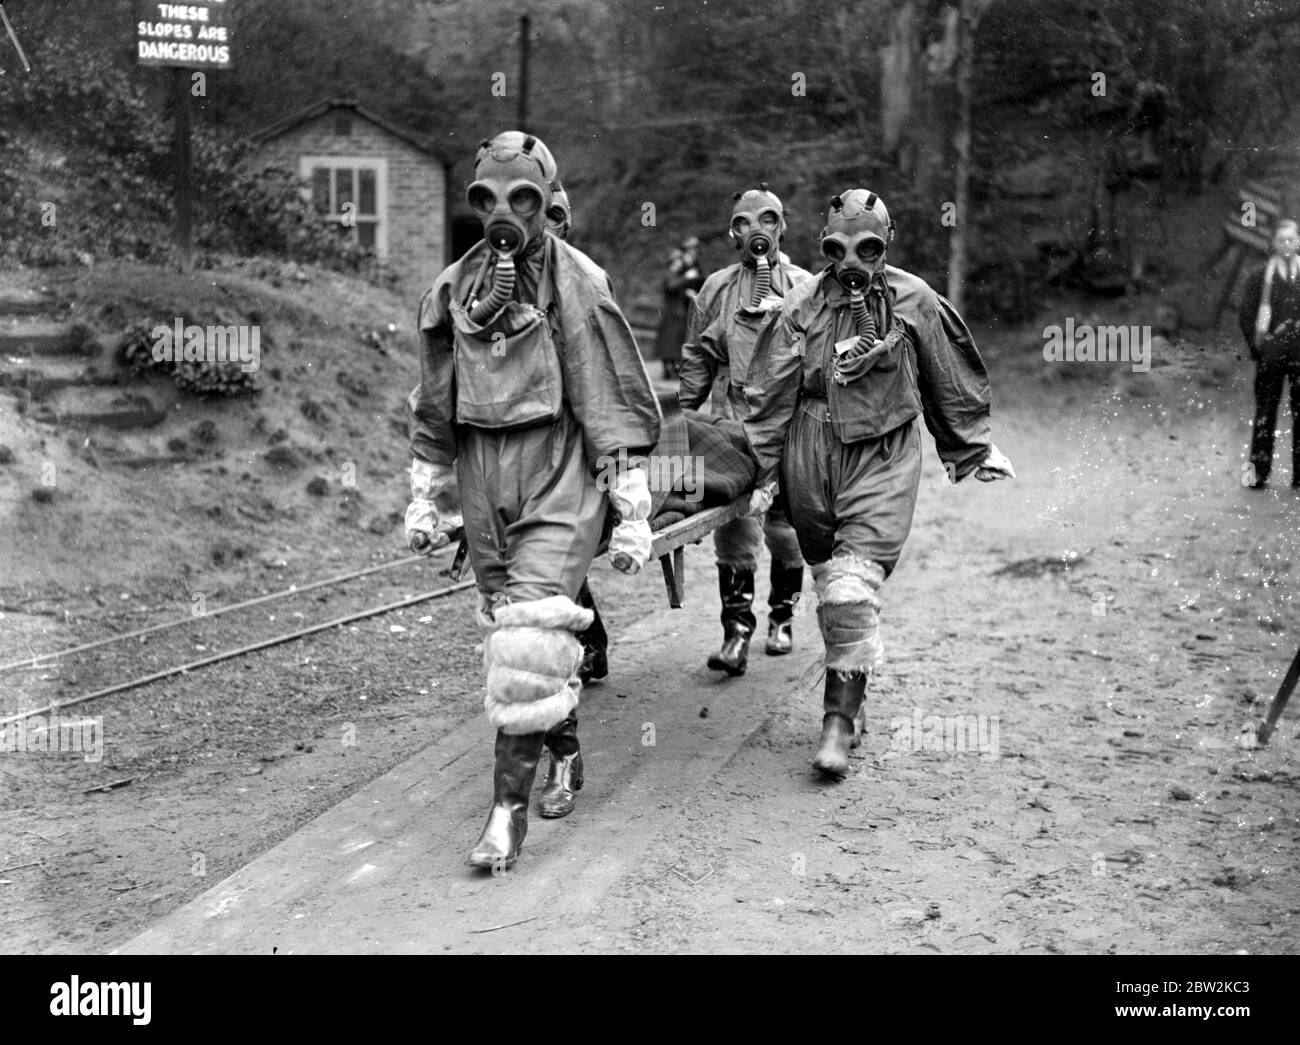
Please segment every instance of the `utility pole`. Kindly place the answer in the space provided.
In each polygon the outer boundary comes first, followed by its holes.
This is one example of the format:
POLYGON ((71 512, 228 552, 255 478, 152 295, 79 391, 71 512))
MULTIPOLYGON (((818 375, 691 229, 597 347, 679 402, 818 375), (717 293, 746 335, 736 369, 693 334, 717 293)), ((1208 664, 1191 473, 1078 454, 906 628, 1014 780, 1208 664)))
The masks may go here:
POLYGON ((193 264, 193 234, 192 229, 191 146, 189 72, 188 68, 174 67, 173 72, 174 102, 174 165, 175 187, 175 238, 180 270, 184 274, 190 274, 193 264))
POLYGON ((528 117, 528 93, 530 38, 530 17, 527 13, 520 17, 520 41, 517 128, 522 131, 525 127, 528 117))

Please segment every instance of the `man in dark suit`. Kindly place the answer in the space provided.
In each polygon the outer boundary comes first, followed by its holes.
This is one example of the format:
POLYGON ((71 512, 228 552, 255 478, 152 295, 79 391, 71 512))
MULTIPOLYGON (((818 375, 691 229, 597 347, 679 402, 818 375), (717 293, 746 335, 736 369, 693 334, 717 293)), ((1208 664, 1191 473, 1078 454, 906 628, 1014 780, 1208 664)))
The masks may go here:
POLYGON ((1300 253, 1300 228, 1293 219, 1279 221, 1273 237, 1274 252, 1269 261, 1249 278, 1239 313, 1239 324, 1257 366, 1254 386, 1256 402, 1250 461, 1244 479, 1244 485, 1257 489, 1265 487, 1271 470, 1277 415, 1285 380, 1290 379, 1290 399, 1293 422, 1291 488, 1300 490, 1300 253))

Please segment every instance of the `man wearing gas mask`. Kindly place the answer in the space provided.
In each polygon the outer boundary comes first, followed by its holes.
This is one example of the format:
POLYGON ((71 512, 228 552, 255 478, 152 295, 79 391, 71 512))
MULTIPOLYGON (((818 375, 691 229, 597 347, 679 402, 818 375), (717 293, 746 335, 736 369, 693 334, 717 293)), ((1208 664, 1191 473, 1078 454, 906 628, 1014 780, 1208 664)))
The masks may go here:
POLYGON ((911 526, 921 472, 919 417, 923 417, 953 482, 975 475, 981 482, 1015 477, 1011 464, 991 442, 989 385, 986 370, 965 324, 949 303, 919 278, 885 263, 885 251, 896 230, 883 201, 873 191, 854 189, 834 198, 820 244, 829 266, 815 278, 793 289, 760 333, 748 374, 746 431, 760 474, 751 509, 761 511, 771 504, 772 481, 778 477, 803 555, 812 570, 826 665, 823 726, 814 768, 835 779, 847 773, 850 748, 857 745, 867 681, 884 656, 878 629, 881 587, 896 565, 911 526))
POLYGON ((574 601, 600 542, 608 505, 618 516, 609 543, 615 567, 633 573, 648 560, 650 499, 644 456, 659 438, 660 411, 627 322, 608 293, 608 281, 595 264, 544 230, 556 183, 556 166, 546 146, 533 136, 510 130, 481 145, 467 199, 484 226, 484 239, 438 277, 420 304, 421 382, 414 410, 410 503, 406 518, 407 540, 416 551, 437 546, 438 520, 434 497, 450 480, 455 462, 469 555, 478 582, 489 722, 496 726, 494 800, 485 826, 468 859, 475 867, 501 869, 514 864, 526 833, 529 795, 547 733, 562 728, 569 795, 581 783, 572 776, 577 754, 576 718, 583 650, 576 635, 592 625, 593 615, 574 601), (594 477, 608 474, 613 461, 618 467, 606 491, 594 477))
MULTIPOLYGON (((757 336, 764 320, 794 285, 812 278, 809 273, 784 259, 779 246, 786 227, 781 200, 764 185, 736 195, 728 234, 741 254, 740 261, 709 276, 696 296, 683 349, 678 399, 683 409, 698 409, 713 390, 713 413, 737 420, 744 418, 746 376, 757 336)), ((760 517, 741 517, 713 531, 722 607, 723 645, 708 661, 709 668, 737 676, 746 672, 749 641, 758 624, 752 608, 760 545, 765 541, 771 556, 767 654, 787 654, 792 648, 794 607, 802 587, 804 566, 795 533, 780 511, 773 510, 760 517)))

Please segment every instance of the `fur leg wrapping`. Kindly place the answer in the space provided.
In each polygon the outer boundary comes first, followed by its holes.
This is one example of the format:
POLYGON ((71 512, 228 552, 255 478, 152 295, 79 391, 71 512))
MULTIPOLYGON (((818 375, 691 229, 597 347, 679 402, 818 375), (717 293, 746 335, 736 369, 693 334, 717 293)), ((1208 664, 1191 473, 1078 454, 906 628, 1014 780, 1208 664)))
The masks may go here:
POLYGON ((814 583, 818 599, 818 618, 826 649, 826 667, 833 670, 871 672, 883 662, 883 647, 880 636, 878 615, 881 605, 879 590, 884 581, 885 571, 879 563, 854 556, 839 556, 813 567, 814 583))
POLYGON ((484 706, 490 723, 506 734, 519 735, 543 732, 565 720, 576 707, 581 686, 578 673, 584 651, 575 633, 591 626, 593 614, 562 595, 545 599, 500 605, 494 611, 494 628, 484 640, 484 661, 487 672, 487 690, 484 706))

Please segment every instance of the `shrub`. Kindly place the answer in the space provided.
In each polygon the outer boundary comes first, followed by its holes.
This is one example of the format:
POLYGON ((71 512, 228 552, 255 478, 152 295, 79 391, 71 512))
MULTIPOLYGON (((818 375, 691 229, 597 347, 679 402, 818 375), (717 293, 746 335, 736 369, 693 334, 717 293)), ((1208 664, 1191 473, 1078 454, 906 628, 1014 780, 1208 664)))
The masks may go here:
MULTIPOLYGON (((170 373, 178 387, 190 394, 224 396, 255 393, 261 390, 254 373, 243 371, 238 361, 171 361, 154 359, 153 349, 155 340, 151 332, 157 324, 139 323, 131 327, 119 343, 118 359, 135 373, 170 373)), ((199 321, 198 325, 208 325, 199 321)))

